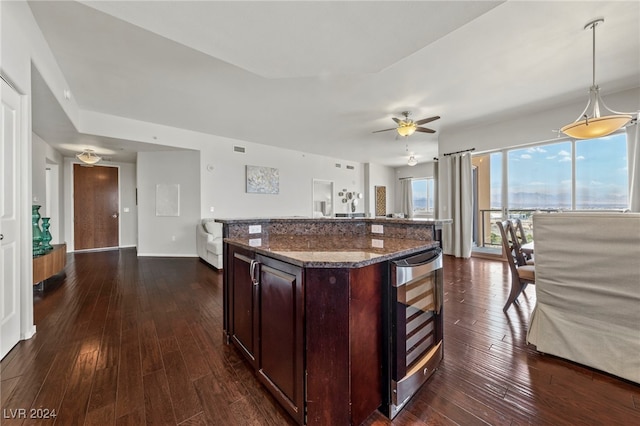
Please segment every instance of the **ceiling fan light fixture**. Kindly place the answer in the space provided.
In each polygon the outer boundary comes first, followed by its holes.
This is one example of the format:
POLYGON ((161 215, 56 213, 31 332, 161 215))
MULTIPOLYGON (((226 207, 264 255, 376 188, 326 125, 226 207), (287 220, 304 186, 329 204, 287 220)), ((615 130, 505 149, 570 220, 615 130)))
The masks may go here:
POLYGON ((92 165, 97 163, 102 159, 100 156, 96 155, 94 151, 90 149, 84 149, 83 152, 76 155, 77 158, 84 163, 92 165))
POLYGON ((400 121, 397 130, 397 132, 400 136, 407 137, 415 133, 417 127, 414 121, 400 121))
POLYGON ((584 29, 591 29, 593 34, 593 54, 592 59, 593 79, 588 103, 581 115, 573 122, 561 128, 560 131, 570 137, 577 139, 591 139, 606 136, 616 131, 624 126, 633 118, 632 114, 619 112, 612 110, 605 105, 600 95, 600 87, 596 84, 595 73, 595 27, 605 21, 602 17, 589 22, 585 25, 584 29), (603 111, 608 111, 611 115, 601 116, 601 105, 603 111))
POLYGON ((414 155, 410 155, 410 156, 407 163, 409 167, 410 166, 414 166, 418 164, 416 157, 414 155))

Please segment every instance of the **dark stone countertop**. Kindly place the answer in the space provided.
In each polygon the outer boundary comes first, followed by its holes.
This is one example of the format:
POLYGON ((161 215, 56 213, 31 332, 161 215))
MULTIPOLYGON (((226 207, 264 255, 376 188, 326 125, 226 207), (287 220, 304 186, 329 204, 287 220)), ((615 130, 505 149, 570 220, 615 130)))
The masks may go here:
POLYGON ((380 237, 369 235, 342 236, 338 235, 257 235, 251 238, 226 238, 224 242, 237 246, 277 259, 303 267, 312 268, 357 268, 412 254, 439 246, 438 241, 429 241, 400 238, 380 237))
POLYGON ((292 222, 342 222, 351 223, 361 221, 368 223, 378 223, 383 224, 387 223, 413 225, 414 224, 424 224, 443 225, 453 223, 452 219, 409 218, 366 217, 368 218, 357 217, 317 218, 298 216, 294 217, 280 217, 266 218, 262 217, 248 218, 216 218, 215 221, 225 224, 240 224, 263 223, 292 222))

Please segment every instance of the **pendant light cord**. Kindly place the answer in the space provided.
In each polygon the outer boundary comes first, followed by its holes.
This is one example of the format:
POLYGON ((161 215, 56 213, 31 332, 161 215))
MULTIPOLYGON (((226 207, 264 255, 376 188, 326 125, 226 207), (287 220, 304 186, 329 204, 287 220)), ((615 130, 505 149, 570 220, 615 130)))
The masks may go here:
POLYGON ((596 69, 596 64, 595 60, 596 50, 595 46, 596 40, 595 30, 598 23, 598 21, 596 21, 592 23, 592 74, 593 77, 592 82, 592 86, 596 87, 596 81, 595 77, 596 69))

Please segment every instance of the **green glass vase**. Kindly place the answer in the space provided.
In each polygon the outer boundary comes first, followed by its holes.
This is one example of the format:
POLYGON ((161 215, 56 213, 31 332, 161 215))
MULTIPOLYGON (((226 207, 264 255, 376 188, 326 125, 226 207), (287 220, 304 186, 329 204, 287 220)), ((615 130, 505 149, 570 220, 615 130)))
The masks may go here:
POLYGON ((52 239, 52 236, 49 230, 50 226, 50 218, 46 217, 42 217, 42 244, 41 249, 45 252, 52 250, 53 248, 50 243, 52 239))
POLYGON ((39 209, 42 206, 38 205, 32 205, 32 228, 33 250, 33 256, 38 256, 43 254, 44 252, 42 248, 42 239, 43 235, 39 225, 40 217, 39 209))

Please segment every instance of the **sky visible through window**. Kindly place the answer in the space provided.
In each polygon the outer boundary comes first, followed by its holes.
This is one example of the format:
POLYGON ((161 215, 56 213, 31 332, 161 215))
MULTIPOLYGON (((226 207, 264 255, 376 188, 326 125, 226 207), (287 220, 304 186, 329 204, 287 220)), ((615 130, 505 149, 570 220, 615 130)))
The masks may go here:
MULTIPOLYGON (((508 151, 508 197, 510 209, 571 209, 572 171, 572 162, 575 157, 576 175, 576 209, 621 209, 628 207, 628 182, 626 134, 617 134, 607 137, 575 142, 575 156, 572 153, 572 142, 568 141, 508 151)), ((501 208, 502 153, 491 154, 491 208, 501 208)))
POLYGON ((418 179, 412 179, 412 184, 413 202, 414 212, 425 212, 432 211, 434 207, 433 194, 434 196, 434 182, 433 178, 422 178, 418 179))

